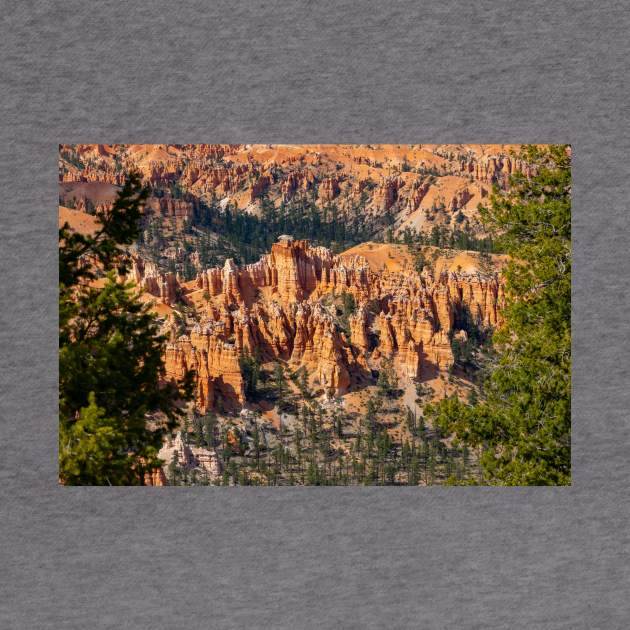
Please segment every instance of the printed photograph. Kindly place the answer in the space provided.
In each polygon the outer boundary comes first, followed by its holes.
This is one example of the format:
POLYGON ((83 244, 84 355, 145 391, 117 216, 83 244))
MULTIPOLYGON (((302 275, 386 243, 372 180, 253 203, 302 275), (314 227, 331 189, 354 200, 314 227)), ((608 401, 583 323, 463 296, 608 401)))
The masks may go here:
POLYGON ((571 151, 570 145, 468 144, 340 144, 328 145, 234 144, 63 144, 59 146, 59 483, 65 485, 234 486, 542 486, 571 484, 571 151))

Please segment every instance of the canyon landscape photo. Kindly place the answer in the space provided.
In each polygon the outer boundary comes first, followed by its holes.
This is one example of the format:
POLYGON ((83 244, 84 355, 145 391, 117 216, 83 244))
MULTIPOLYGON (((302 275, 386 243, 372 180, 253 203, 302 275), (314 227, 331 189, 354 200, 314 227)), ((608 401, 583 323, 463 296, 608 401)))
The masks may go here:
POLYGON ((564 145, 473 144, 353 145, 187 145, 63 144, 59 146, 60 307, 59 481, 65 485, 299 486, 566 485, 571 483, 571 149, 564 145))

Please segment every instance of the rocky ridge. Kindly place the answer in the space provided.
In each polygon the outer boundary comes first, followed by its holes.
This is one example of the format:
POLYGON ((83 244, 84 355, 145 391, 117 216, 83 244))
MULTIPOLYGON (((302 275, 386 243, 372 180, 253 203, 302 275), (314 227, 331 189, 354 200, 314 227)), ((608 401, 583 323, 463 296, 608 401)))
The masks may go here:
POLYGON ((459 314, 465 309, 479 326, 492 327, 500 323, 500 310, 504 300, 503 285, 498 274, 444 272, 434 275, 428 268, 418 275, 411 267, 401 271, 374 271, 363 256, 335 256, 327 249, 285 236, 272 246, 271 252, 254 264, 238 266, 229 258, 223 267, 211 268, 199 274, 194 282, 183 284, 173 277, 162 278, 149 265, 133 264, 136 281, 168 304, 178 299, 197 305, 197 321, 191 322, 183 334, 172 317, 165 325, 172 338, 166 349, 166 369, 169 377, 180 378, 189 368, 196 371, 196 405, 202 411, 215 408, 240 408, 246 403, 244 380, 240 365, 242 354, 258 355, 264 361, 281 361, 292 369, 306 368, 312 386, 330 396, 341 395, 370 381, 384 359, 391 359, 399 377, 408 381, 427 378, 448 370, 454 361, 451 344, 459 314), (339 300, 344 294, 353 296, 354 307, 344 320, 340 315, 339 300))
MULTIPOLYGON (((519 145, 86 145, 60 145, 59 180, 61 184, 79 183, 121 185, 128 170, 137 170, 154 189, 168 190, 175 184, 185 191, 186 200, 153 201, 154 209, 165 215, 190 218, 192 214, 191 202, 197 199, 217 199, 251 213, 258 214, 263 197, 275 204, 287 203, 297 196, 311 197, 321 207, 334 202, 345 213, 360 205, 377 226, 384 212, 393 214, 395 231, 410 227, 424 230, 448 221, 449 216, 459 211, 475 225, 477 206, 494 185, 506 187, 510 176, 516 172, 531 174, 531 166, 518 156, 519 145), (437 208, 445 208, 446 215, 430 214, 437 208)), ((64 202, 68 196, 67 187, 61 196, 64 202)))

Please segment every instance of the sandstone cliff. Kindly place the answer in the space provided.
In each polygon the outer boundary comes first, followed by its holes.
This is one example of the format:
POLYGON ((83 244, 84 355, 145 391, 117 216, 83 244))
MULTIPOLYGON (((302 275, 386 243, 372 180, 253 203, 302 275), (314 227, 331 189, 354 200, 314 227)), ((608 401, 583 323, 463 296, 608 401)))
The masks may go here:
POLYGON ((95 183, 121 186, 129 169, 139 171, 146 182, 167 196, 150 203, 165 216, 189 220, 192 215, 191 200, 220 200, 242 210, 258 214, 263 198, 277 207, 298 197, 316 203, 321 209, 334 202, 340 212, 352 217, 356 208, 360 206, 364 218, 377 226, 384 213, 394 218, 393 229, 399 231, 409 227, 428 232, 436 224, 448 224, 450 215, 462 211, 474 230, 482 229, 476 221, 478 204, 495 185, 506 187, 510 176, 517 172, 531 175, 531 166, 519 155, 520 145, 90 145, 60 145, 59 180, 62 184, 95 183), (186 196, 182 199, 167 198, 174 184, 186 196), (436 208, 444 207, 445 214, 430 214, 436 208), (429 224, 424 221, 424 212, 429 214, 429 224))
POLYGON ((419 276, 410 266, 398 271, 374 271, 366 259, 359 255, 335 256, 327 249, 285 236, 272 246, 271 252, 256 263, 240 267, 228 259, 222 268, 212 268, 198 275, 193 289, 178 288, 184 300, 196 298, 200 320, 183 335, 173 337, 166 354, 167 373, 180 378, 187 369, 195 369, 197 382, 197 405, 202 411, 213 407, 238 408, 244 404, 244 383, 238 359, 245 353, 257 354, 265 361, 282 361, 292 368, 306 367, 311 384, 331 395, 340 395, 364 381, 385 357, 391 358, 400 377, 413 380, 447 370, 453 362, 450 339, 458 316, 464 308, 479 326, 496 326, 500 319, 500 310, 503 300, 503 286, 497 274, 443 272, 435 275, 426 270, 419 276), (353 296, 356 309, 348 315, 346 328, 337 303, 344 293, 353 296))

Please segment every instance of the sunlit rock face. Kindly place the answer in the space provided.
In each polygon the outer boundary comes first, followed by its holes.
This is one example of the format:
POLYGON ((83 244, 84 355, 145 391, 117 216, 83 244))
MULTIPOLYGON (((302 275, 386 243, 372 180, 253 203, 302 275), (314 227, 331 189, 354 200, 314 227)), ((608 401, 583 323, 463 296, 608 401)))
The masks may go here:
POLYGON ((293 369, 305 366, 312 384, 332 395, 341 395, 349 390, 384 359, 390 359, 400 377, 412 380, 421 379, 425 373, 448 370, 453 362, 451 339, 456 332, 456 315, 464 309, 478 326, 496 326, 500 321, 500 309, 504 299, 503 286, 497 274, 443 272, 436 275, 426 271, 419 275, 410 266, 398 271, 374 271, 363 256, 335 256, 326 248, 312 246, 306 241, 283 235, 257 263, 240 266, 228 259, 223 267, 209 269, 199 274, 193 285, 205 295, 202 319, 183 335, 173 335, 166 351, 166 367, 169 377, 180 377, 191 368, 196 374, 196 405, 203 410, 218 407, 238 408, 244 404, 244 383, 239 360, 244 353, 257 354, 264 361, 284 361, 293 369), (343 295, 352 296, 353 310, 343 316, 343 295))

